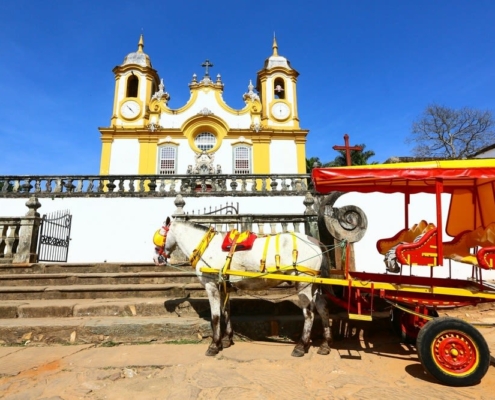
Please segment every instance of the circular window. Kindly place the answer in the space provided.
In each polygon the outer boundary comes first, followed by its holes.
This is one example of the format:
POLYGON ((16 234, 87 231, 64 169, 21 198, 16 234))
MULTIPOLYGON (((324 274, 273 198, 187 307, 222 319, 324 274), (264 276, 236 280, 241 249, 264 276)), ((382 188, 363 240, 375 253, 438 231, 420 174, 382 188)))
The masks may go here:
POLYGON ((194 140, 194 142, 198 149, 202 151, 208 151, 212 149, 215 145, 216 143, 216 136, 209 132, 203 132, 199 134, 198 134, 194 140))

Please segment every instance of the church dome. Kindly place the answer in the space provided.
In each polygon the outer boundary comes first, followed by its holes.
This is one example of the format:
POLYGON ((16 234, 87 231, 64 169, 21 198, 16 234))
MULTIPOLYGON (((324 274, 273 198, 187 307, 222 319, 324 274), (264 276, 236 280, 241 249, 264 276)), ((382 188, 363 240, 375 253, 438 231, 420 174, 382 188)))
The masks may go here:
POLYGON ((281 67, 289 69, 292 69, 290 65, 290 62, 284 57, 278 54, 278 47, 275 36, 273 42, 273 44, 272 49, 273 47, 273 54, 265 60, 264 68, 269 69, 277 67, 281 67))
POLYGON ((144 67, 152 67, 150 59, 148 55, 143 52, 144 42, 143 36, 141 33, 140 39, 138 45, 138 50, 135 52, 129 53, 124 59, 122 66, 131 64, 135 64, 144 67))

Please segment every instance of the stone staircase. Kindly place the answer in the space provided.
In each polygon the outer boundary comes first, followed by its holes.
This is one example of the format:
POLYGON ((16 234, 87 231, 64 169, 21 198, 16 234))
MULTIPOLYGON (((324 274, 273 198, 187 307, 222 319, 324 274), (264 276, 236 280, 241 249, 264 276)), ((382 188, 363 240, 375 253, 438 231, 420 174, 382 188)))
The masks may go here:
MULTIPOLYGON (((199 341, 211 335, 209 304, 204 290, 190 266, 172 267, 156 266, 152 264, 96 264, 42 263, 18 265, 14 264, 0 264, 0 344, 53 343, 73 344, 90 343, 105 345, 124 343, 183 341, 199 341)), ((231 295, 231 306, 234 329, 239 336, 254 340, 260 340, 271 337, 296 339, 302 330, 302 314, 297 304, 297 297, 293 284, 285 283, 276 288, 249 294, 238 292, 231 295)))

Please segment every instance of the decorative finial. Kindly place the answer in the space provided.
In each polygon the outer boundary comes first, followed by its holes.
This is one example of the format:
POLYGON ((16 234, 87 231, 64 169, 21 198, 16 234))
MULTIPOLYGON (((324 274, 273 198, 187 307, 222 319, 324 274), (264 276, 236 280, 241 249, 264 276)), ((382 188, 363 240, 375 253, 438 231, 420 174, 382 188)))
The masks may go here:
POLYGON ((138 52, 141 53, 143 52, 144 45, 144 41, 143 34, 141 33, 138 45, 138 52))
POLYGON ((273 52, 273 56, 278 56, 278 47, 276 39, 275 33, 274 31, 273 46, 272 44, 273 52))

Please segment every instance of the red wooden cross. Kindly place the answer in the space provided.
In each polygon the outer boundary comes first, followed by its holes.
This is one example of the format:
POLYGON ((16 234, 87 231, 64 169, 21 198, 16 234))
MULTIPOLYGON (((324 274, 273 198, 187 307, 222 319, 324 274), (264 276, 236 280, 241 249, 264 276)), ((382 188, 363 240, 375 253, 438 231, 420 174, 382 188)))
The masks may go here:
POLYGON ((347 166, 351 166, 351 155, 350 150, 360 151, 362 150, 362 146, 350 146, 349 143, 349 135, 345 133, 344 138, 345 146, 334 145, 333 148, 335 150, 345 150, 346 156, 346 160, 347 166))

